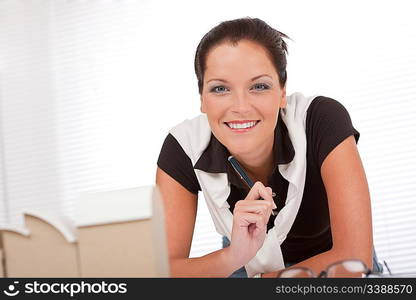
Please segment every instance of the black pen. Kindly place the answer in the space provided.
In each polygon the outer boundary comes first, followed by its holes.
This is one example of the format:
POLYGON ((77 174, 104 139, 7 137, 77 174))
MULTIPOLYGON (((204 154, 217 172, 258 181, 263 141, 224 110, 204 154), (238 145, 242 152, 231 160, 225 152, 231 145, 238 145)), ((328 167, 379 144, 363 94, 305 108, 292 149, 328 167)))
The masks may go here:
MULTIPOLYGON (((228 159, 228 160, 234 169, 243 181, 248 187, 250 189, 252 188, 254 184, 252 180, 249 178, 244 170, 233 156, 229 156, 228 159)), ((272 209, 272 215, 275 216, 277 215, 277 209, 272 209)), ((276 195, 273 191, 272 196, 273 197, 277 196, 276 195)), ((264 200, 261 196, 259 200, 264 200)))

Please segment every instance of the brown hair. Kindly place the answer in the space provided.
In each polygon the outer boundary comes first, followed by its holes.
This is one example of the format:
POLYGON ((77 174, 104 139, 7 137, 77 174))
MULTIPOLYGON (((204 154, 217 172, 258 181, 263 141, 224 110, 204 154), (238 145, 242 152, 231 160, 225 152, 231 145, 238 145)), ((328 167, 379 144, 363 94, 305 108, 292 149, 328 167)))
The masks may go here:
POLYGON ((287 35, 271 27, 264 21, 257 18, 251 18, 247 17, 233 20, 225 21, 210 30, 201 40, 197 48, 195 58, 194 65, 198 83, 199 93, 202 94, 203 86, 204 74, 206 67, 206 58, 209 51, 215 46, 225 41, 228 41, 235 45, 242 39, 246 39, 258 43, 264 47, 269 54, 278 74, 281 87, 284 87, 287 77, 286 67, 287 63, 286 57, 287 51, 287 45, 283 38, 289 38, 287 35))

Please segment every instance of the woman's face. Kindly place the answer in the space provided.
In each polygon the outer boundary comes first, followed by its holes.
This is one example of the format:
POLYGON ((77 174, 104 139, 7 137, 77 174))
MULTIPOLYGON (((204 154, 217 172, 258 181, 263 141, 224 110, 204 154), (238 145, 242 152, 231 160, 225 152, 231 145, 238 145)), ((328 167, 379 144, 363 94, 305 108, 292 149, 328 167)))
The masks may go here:
POLYGON ((201 112, 206 113, 212 131, 216 138, 234 155, 253 154, 265 149, 271 149, 274 139, 274 131, 278 116, 279 107, 286 107, 286 96, 285 89, 280 87, 278 75, 266 51, 260 44, 247 40, 241 40, 234 46, 227 41, 211 49, 206 58, 206 68, 204 76, 203 90, 201 96, 201 112))

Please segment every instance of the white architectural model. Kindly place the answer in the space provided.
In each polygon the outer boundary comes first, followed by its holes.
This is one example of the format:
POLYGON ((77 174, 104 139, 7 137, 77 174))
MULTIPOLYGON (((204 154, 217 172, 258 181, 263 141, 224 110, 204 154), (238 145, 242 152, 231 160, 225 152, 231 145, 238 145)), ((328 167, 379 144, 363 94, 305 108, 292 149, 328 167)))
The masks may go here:
POLYGON ((24 215, 25 223, 24 228, 0 228, 0 277, 138 277, 169 277, 169 271, 162 201, 157 186, 147 186, 130 189, 84 194, 78 198, 75 221, 70 221, 62 216, 58 216, 45 212, 26 211, 24 215))

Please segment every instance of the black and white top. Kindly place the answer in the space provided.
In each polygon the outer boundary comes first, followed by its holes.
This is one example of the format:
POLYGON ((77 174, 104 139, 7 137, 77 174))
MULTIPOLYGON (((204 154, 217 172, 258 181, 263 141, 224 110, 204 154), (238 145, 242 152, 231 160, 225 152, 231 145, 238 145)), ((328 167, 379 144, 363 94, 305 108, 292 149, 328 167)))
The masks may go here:
MULTIPOLYGON (((320 172, 321 165, 327 156, 334 148, 348 137, 353 134, 357 143, 360 135, 353 126, 349 114, 342 104, 330 98, 320 96, 314 98, 307 107, 305 127, 306 139, 306 174, 302 200, 292 227, 280 247, 285 262, 296 263, 328 250, 332 247, 332 241, 327 196, 320 172)), ((188 190, 196 195, 202 189, 194 170, 201 170, 208 173, 226 173, 231 191, 227 199, 231 213, 237 201, 245 198, 248 192, 247 188, 232 168, 227 159, 230 154, 226 147, 219 142, 212 133, 207 146, 194 164, 176 138, 169 132, 164 142, 157 162, 158 166, 188 190)), ((280 211, 285 205, 289 182, 282 176, 277 166, 288 164, 294 159, 295 151, 288 130, 283 118, 279 117, 275 131, 274 145, 273 149, 275 166, 266 184, 278 195, 275 199, 277 207, 280 211)), ((268 225, 268 230, 273 227, 275 217, 271 216, 268 225)))

